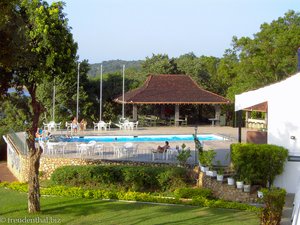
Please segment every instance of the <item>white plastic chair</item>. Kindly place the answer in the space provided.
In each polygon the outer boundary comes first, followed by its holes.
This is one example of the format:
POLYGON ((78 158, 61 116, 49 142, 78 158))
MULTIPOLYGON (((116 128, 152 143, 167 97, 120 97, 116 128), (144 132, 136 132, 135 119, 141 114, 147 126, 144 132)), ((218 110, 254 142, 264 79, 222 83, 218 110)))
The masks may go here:
POLYGON ((133 123, 133 128, 138 129, 138 127, 139 121, 137 121, 133 123))
POLYGON ((94 149, 94 153, 99 155, 100 157, 100 154, 103 158, 104 154, 104 145, 102 144, 95 144, 94 149))

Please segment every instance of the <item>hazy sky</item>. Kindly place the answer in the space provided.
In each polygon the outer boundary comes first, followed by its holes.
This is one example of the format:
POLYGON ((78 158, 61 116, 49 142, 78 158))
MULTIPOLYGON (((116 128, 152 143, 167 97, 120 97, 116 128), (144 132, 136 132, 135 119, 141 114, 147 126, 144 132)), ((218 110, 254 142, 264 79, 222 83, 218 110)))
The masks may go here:
MULTIPOLYGON (((279 17, 283 17, 286 12, 291 9, 300 12, 300 0, 63 0, 66 4, 65 11, 75 39, 79 46, 79 52, 80 60, 88 59, 90 63, 97 63, 106 60, 117 59, 132 60, 145 59, 145 57, 160 53, 167 54, 171 57, 177 57, 186 53, 193 52, 198 56, 203 55, 221 57, 226 49, 231 47, 232 36, 240 37, 245 36, 251 37, 260 30, 260 25, 265 22, 269 23, 279 17)), ((49 4, 54 1, 48 0, 49 4)))

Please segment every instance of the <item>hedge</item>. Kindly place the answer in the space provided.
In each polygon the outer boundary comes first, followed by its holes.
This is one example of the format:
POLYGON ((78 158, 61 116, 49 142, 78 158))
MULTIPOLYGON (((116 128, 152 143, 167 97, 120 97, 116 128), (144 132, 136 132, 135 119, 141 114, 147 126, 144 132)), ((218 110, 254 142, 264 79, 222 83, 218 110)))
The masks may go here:
POLYGON ((186 168, 176 167, 162 167, 140 166, 112 166, 90 165, 88 166, 67 166, 56 169, 51 176, 51 180, 53 184, 58 185, 82 186, 89 187, 93 186, 98 187, 120 187, 124 190, 137 191, 171 191, 179 187, 184 187, 194 182, 186 168))
POLYGON ((284 164, 286 161, 288 154, 288 150, 282 147, 274 145, 266 144, 262 144, 239 143, 231 145, 231 159, 234 167, 237 173, 238 178, 252 184, 259 184, 265 187, 269 182, 269 187, 271 186, 276 176, 282 173, 284 168, 284 164))
POLYGON ((179 188, 174 191, 174 196, 178 198, 188 198, 203 197, 207 199, 211 199, 213 198, 213 194, 211 190, 210 189, 202 188, 179 188))
MULTIPOLYGON (((92 199, 105 199, 126 200, 131 201, 152 202, 156 203, 179 204, 190 205, 204 207, 233 209, 250 211, 257 212, 261 210, 256 207, 241 203, 224 201, 225 200, 220 200, 208 199, 203 196, 195 195, 191 201, 185 201, 181 199, 161 196, 155 196, 148 193, 143 193, 131 191, 125 192, 123 191, 117 192, 109 190, 91 189, 84 189, 79 187, 54 186, 46 188, 40 188, 40 193, 43 195, 51 195, 71 197, 85 198, 92 199)), ((4 187, 19 191, 26 192, 28 191, 28 184, 20 183, 14 183, 0 182, 0 187, 4 187)))

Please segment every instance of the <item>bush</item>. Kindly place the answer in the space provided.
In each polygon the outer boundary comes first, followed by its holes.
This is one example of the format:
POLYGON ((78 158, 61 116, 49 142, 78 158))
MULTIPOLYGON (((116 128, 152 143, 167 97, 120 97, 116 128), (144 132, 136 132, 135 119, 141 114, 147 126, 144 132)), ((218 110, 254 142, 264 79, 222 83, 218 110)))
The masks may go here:
POLYGON ((64 185, 90 187, 113 188, 135 191, 159 191, 174 190, 175 188, 184 187, 192 183, 193 180, 189 177, 188 170, 184 168, 172 167, 162 167, 140 166, 105 166, 94 165, 90 166, 71 166, 61 167, 55 170, 51 177, 52 183, 56 185, 64 185))
POLYGON ((191 158, 191 152, 190 148, 185 149, 186 147, 186 145, 184 144, 182 144, 182 149, 179 153, 177 157, 177 159, 179 162, 181 166, 187 166, 187 161, 190 156, 191 158))
POLYGON ((239 143, 231 145, 231 159, 234 167, 237 173, 237 177, 248 180, 250 183, 259 184, 265 187, 269 181, 269 186, 271 186, 276 176, 282 173, 284 168, 284 164, 287 158, 288 154, 288 150, 282 147, 266 144, 242 144, 239 143))
POLYGON ((265 205, 260 215, 261 224, 264 225, 276 225, 280 224, 282 213, 282 212, 285 202, 286 190, 277 188, 273 188, 269 190, 267 189, 262 189, 263 195, 263 199, 262 199, 265 205))
POLYGON ((174 192, 175 197, 178 198, 188 198, 203 197, 207 199, 211 199, 213 198, 212 191, 210 189, 202 188, 179 188, 181 189, 176 189, 174 192))
POLYGON ((216 153, 215 151, 211 149, 211 150, 199 152, 199 160, 202 166, 208 166, 211 170, 212 168, 212 164, 215 157, 216 153))
POLYGON ((157 175, 157 179, 161 188, 159 188, 163 191, 173 191, 177 188, 180 188, 185 187, 193 182, 193 178, 188 174, 188 170, 184 168, 174 167, 168 167, 170 168, 166 169, 157 175))
MULTIPOLYGON (((192 199, 192 201, 184 201, 177 198, 166 197, 162 196, 154 196, 149 193, 145 193, 129 191, 128 192, 120 191, 118 192, 110 190, 92 189, 84 189, 80 187, 53 186, 51 187, 43 188, 41 187, 40 191, 42 195, 51 195, 71 197, 79 198, 100 199, 106 199, 125 200, 132 201, 153 202, 157 203, 180 204, 191 205, 203 207, 225 208, 232 209, 252 211, 258 211, 259 209, 254 206, 247 205, 242 203, 230 202, 222 200, 211 200, 206 198, 208 191, 202 189, 201 194, 199 195, 195 194, 192 199)), ((5 187, 24 192, 28 191, 27 189, 28 185, 23 183, 0 183, 0 187, 5 187)))

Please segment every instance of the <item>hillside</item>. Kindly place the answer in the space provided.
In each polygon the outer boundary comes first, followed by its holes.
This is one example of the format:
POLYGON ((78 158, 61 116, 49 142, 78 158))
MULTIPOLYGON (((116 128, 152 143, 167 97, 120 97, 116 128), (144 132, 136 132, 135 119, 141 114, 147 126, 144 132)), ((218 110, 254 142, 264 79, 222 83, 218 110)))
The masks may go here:
POLYGON ((122 67, 124 64, 126 68, 133 68, 140 69, 141 67, 142 60, 134 61, 115 60, 110 60, 108 61, 104 61, 101 63, 90 64, 90 71, 88 72, 88 76, 93 77, 100 73, 100 66, 102 63, 103 73, 103 74, 108 73, 110 73, 118 71, 122 71, 122 67))

